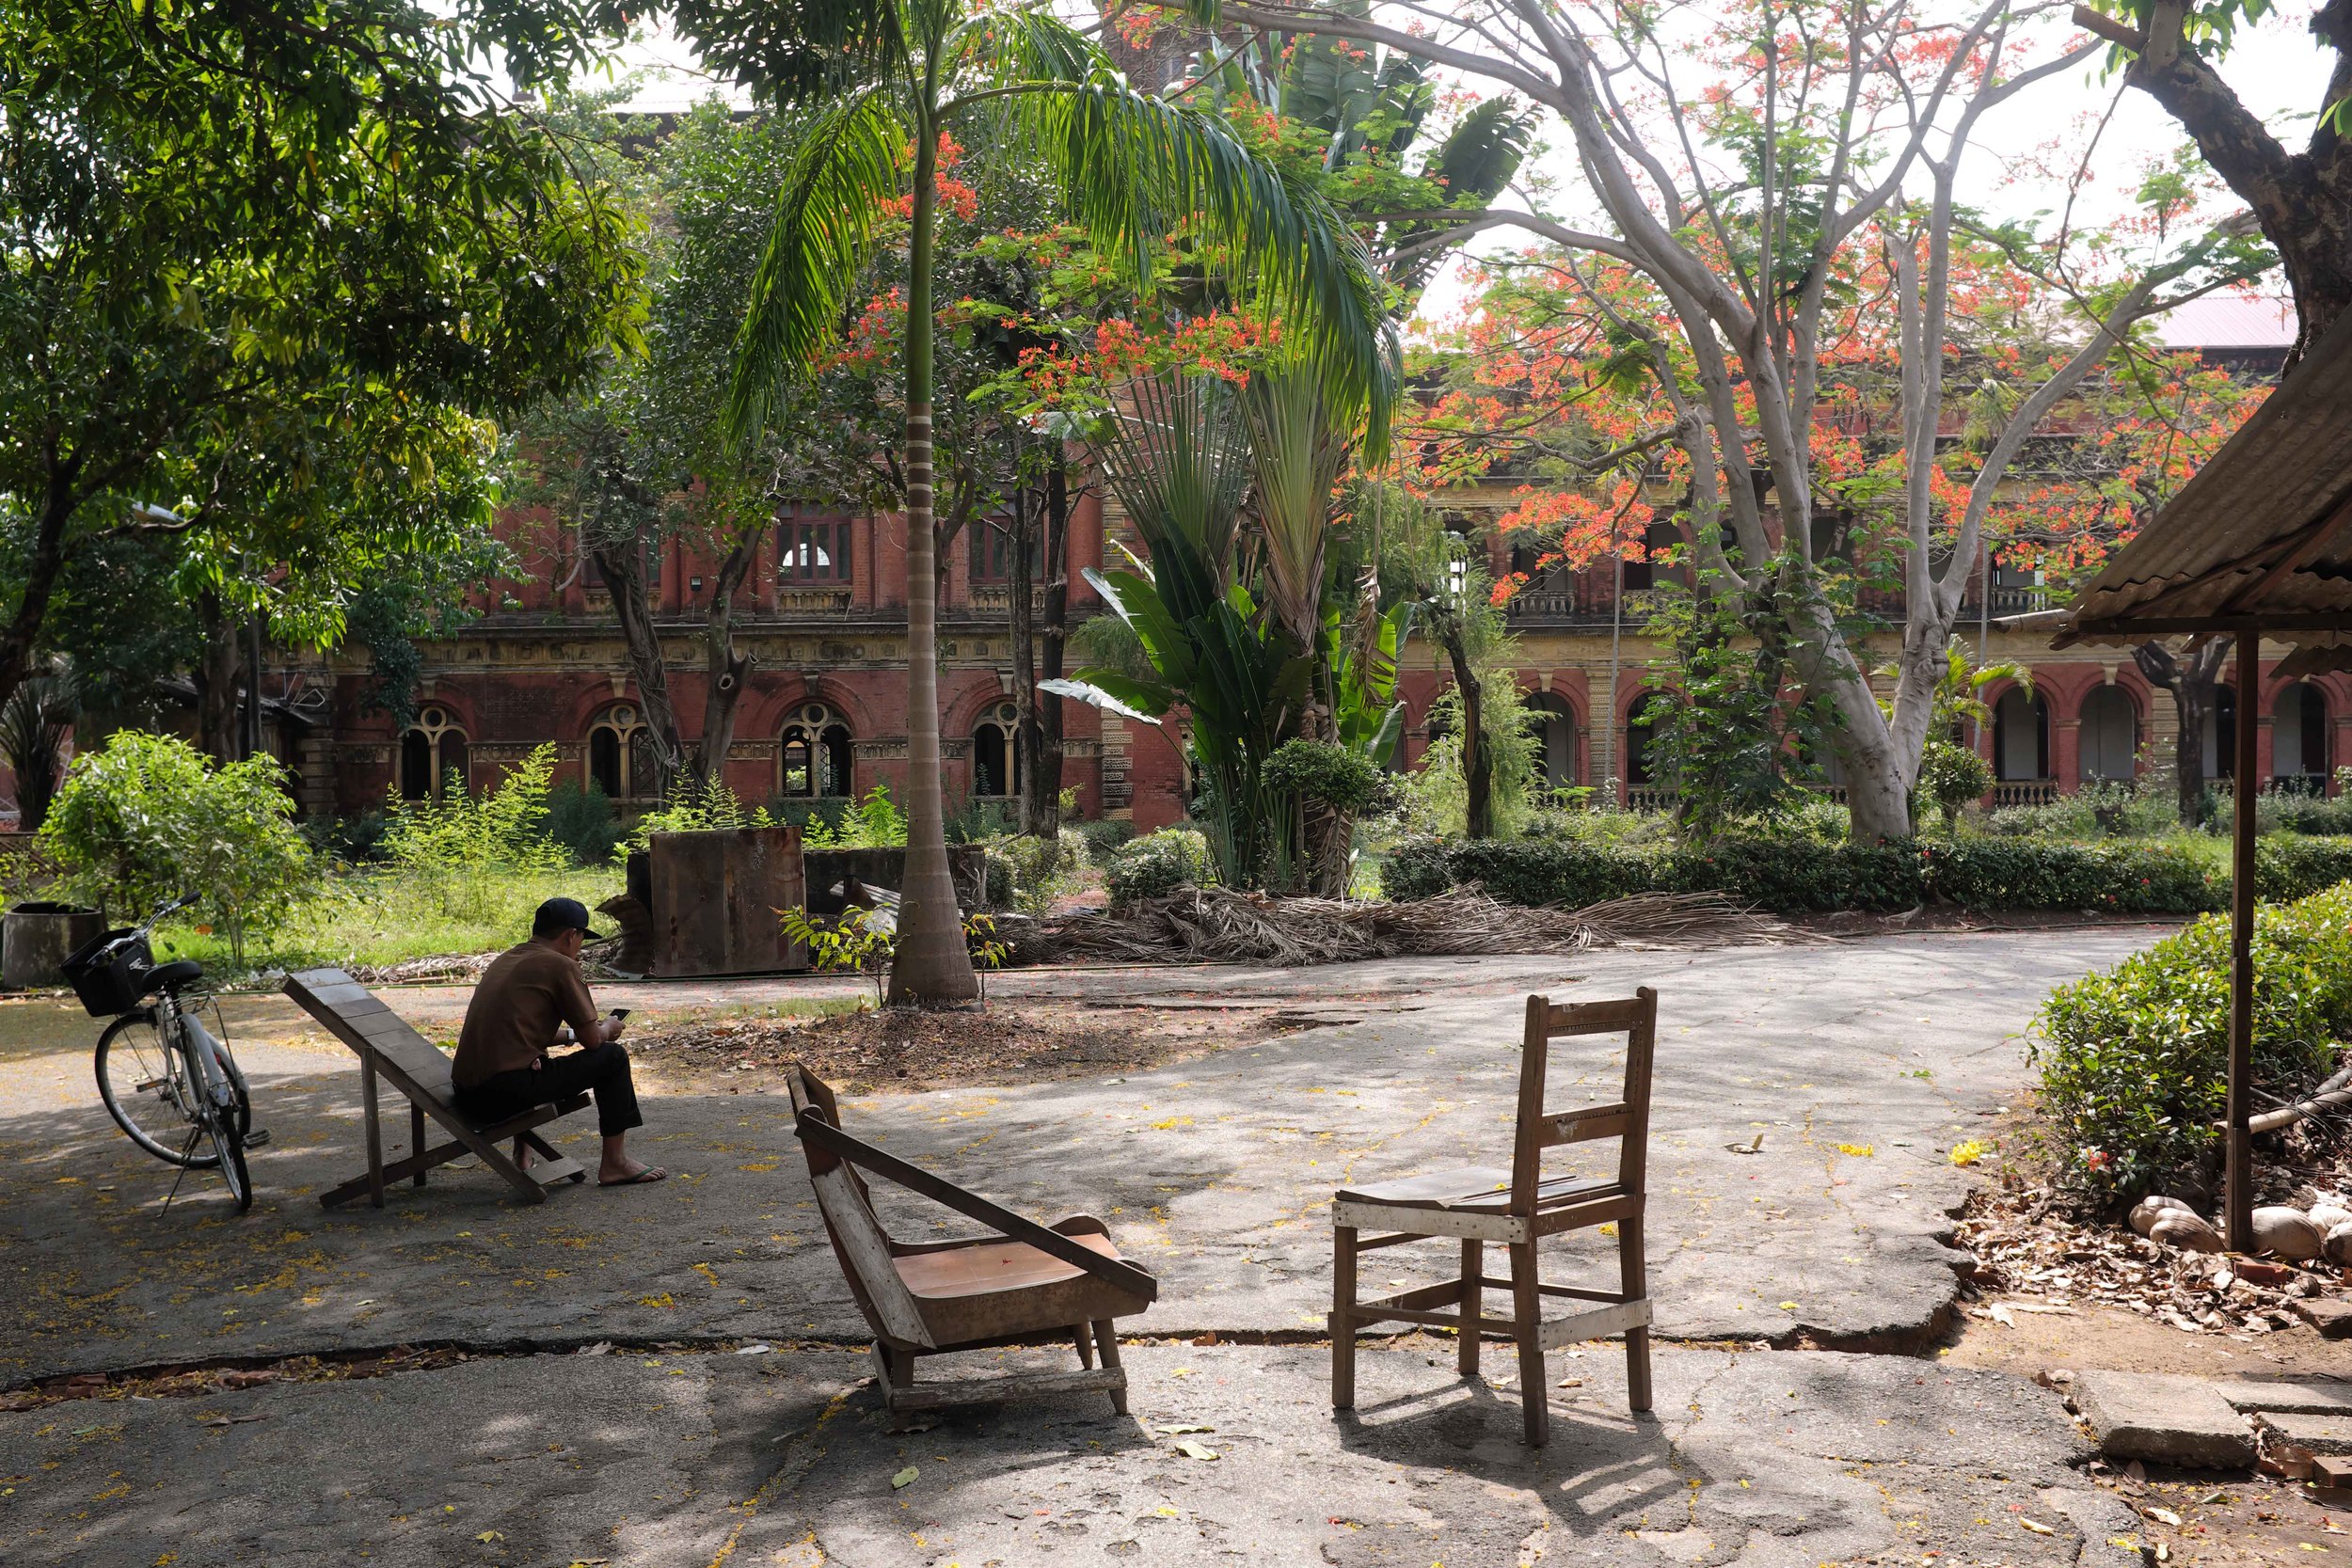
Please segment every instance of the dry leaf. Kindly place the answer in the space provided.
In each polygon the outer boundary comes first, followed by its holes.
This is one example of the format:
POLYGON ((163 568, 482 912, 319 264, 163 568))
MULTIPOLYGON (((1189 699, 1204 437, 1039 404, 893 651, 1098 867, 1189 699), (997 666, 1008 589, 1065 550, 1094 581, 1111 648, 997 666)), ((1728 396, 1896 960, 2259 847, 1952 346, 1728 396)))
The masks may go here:
POLYGON ((908 1466, 892 1476, 891 1484, 894 1490, 903 1489, 916 1480, 919 1472, 916 1466, 908 1466))
POLYGON ((2058 1533, 2055 1528, 2029 1518, 2021 1518, 2018 1522, 2026 1530, 2043 1535, 2054 1535, 2058 1533))
POLYGON ((1200 1461, 1214 1461, 1219 1457, 1217 1453, 1204 1445, 1191 1440, 1183 1440, 1175 1445, 1176 1451, 1189 1458, 1200 1461))

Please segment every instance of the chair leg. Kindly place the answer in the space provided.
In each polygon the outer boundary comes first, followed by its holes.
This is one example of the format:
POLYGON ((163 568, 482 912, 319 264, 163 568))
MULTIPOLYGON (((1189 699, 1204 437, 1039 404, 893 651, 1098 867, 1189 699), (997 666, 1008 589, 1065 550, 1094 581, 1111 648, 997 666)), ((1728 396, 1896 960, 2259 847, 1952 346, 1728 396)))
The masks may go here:
POLYGON ((1332 1337, 1332 1405, 1337 1410, 1352 1409, 1355 1402, 1356 1305, 1357 1295, 1357 1230, 1351 1227, 1335 1227, 1333 1305, 1329 1324, 1332 1337))
POLYGON ((1120 1372, 1120 1380, 1109 1392, 1115 1413, 1123 1417, 1129 1413, 1128 1399, 1113 1320, 1096 1321, 1092 1325, 1095 1343, 1104 1370, 1120 1372))
MULTIPOLYGON (((1629 1329, 1626 1335, 1629 1406, 1636 1415, 1651 1411, 1653 1399, 1649 1349, 1649 1331, 1645 1325, 1629 1329)), ((1621 1292, 1629 1302, 1646 1298, 1642 1215, 1638 1212, 1619 1222, 1621 1292)))
POLYGON ((1542 1315, 1535 1244, 1532 1242, 1510 1244, 1514 1310, 1522 1397, 1525 1441, 1532 1447, 1545 1446, 1549 1438, 1548 1377, 1541 1343, 1542 1315))
POLYGON ((1077 1354, 1083 1370, 1091 1370, 1095 1365, 1093 1350, 1088 1324, 1081 1323, 1073 1326, 1073 1338, 1077 1354))
MULTIPOLYGON (((410 1133, 410 1152, 412 1156, 423 1152, 425 1146, 425 1117, 422 1107, 411 1102, 409 1109, 410 1133)), ((421 1189, 427 1184, 425 1168, 420 1166, 411 1178, 412 1185, 421 1189)))
POLYGON ((874 1342, 872 1354, 882 1375, 880 1380, 884 1396, 886 1408, 896 1412, 898 1408, 898 1395, 912 1386, 914 1356, 911 1351, 896 1350, 885 1342, 878 1339, 874 1342))
POLYGON ((361 1056, 364 1125, 368 1169, 368 1191, 371 1206, 379 1209, 384 1207, 384 1181, 378 1078, 373 1053, 363 1053, 361 1056))
POLYGON ((1463 1291, 1461 1305, 1461 1325, 1457 1331, 1457 1369, 1459 1375, 1467 1378, 1478 1375, 1480 1365, 1480 1345, 1478 1323, 1483 1311, 1483 1242, 1466 1238, 1461 1243, 1461 1273, 1463 1291))

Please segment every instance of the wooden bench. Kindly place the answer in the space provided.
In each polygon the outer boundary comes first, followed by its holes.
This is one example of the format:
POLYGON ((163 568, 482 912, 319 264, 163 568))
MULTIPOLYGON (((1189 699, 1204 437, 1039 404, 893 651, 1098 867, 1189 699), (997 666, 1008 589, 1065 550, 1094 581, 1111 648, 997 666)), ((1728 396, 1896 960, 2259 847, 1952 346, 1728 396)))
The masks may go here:
POLYGON ((1043 1227, 843 1132, 834 1092, 801 1065, 787 1075, 802 1145, 825 1225, 847 1282, 875 1336, 874 1354, 886 1404, 893 1412, 1091 1391, 1107 1392, 1118 1414, 1127 1413, 1126 1386, 1113 1319, 1143 1311, 1156 1298, 1157 1279, 1120 1256, 1101 1220, 1081 1214, 1043 1227), (1080 1370, 1057 1373, 1012 1374, 915 1386, 912 1373, 917 1357, 1033 1340, 1043 1336, 1074 1343, 1080 1370), (912 1244, 891 1239, 873 1209, 861 1168, 993 1228, 994 1235, 912 1244))
POLYGON ((1560 1006, 1539 995, 1528 997, 1512 1167, 1470 1167, 1341 1189, 1334 1194, 1335 1273, 1332 1315, 1334 1408, 1353 1408, 1356 1335, 1363 1325, 1391 1320, 1455 1329, 1459 1374, 1477 1375, 1482 1332, 1508 1336, 1518 1346, 1526 1442, 1538 1447, 1549 1439, 1547 1351, 1575 1340, 1624 1334, 1630 1410, 1646 1413, 1652 1404, 1644 1242, 1646 1139, 1655 1039, 1656 992, 1642 987, 1632 998, 1560 1006), (1544 1109, 1549 1044, 1555 1038, 1616 1033, 1628 1036, 1623 1096, 1614 1103, 1555 1113, 1544 1109), (1458 1239, 1461 1273, 1455 1278, 1366 1302, 1356 1297, 1358 1257, 1362 1251, 1436 1238, 1458 1239), (1604 1224, 1615 1226, 1620 1277, 1615 1291, 1548 1285, 1540 1280, 1536 1243, 1545 1236, 1604 1224), (1614 1179, 1547 1178, 1540 1165, 1546 1148, 1610 1137, 1620 1141, 1614 1179), (1484 1246, 1490 1242, 1505 1244, 1512 1267, 1508 1279, 1484 1274, 1484 1246), (1486 1315, 1482 1298, 1488 1288, 1511 1291, 1514 1310, 1508 1319, 1486 1315), (1581 1304, 1581 1309, 1546 1321, 1540 1308, 1547 1296, 1581 1304))
POLYGON ((359 1056, 368 1165, 365 1173, 321 1196, 320 1204, 330 1209, 364 1195, 374 1207, 383 1207, 385 1187, 405 1179, 424 1187, 427 1170, 470 1154, 508 1181, 527 1203, 544 1202, 547 1187, 560 1181, 584 1181, 586 1169, 545 1142, 533 1130, 591 1103, 586 1093, 533 1108, 492 1126, 478 1126, 453 1107, 450 1059, 342 970, 328 967, 291 974, 282 987, 285 992, 359 1056), (410 1153, 388 1164, 384 1160, 377 1078, 390 1082, 409 1101, 410 1153), (528 1168, 507 1156, 499 1146, 511 1138, 538 1157, 528 1168), (451 1141, 426 1148, 426 1123, 428 1117, 449 1133, 451 1141))

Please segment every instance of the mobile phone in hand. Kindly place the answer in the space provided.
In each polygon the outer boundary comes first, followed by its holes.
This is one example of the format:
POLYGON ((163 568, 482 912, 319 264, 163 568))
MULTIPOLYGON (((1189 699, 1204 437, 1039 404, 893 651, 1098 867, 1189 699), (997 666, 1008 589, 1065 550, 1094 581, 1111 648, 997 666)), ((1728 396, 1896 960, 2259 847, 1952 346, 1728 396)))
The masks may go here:
POLYGON ((617 1020, 625 1020, 629 1014, 630 1008, 617 1006, 611 1009, 608 1016, 617 1020))

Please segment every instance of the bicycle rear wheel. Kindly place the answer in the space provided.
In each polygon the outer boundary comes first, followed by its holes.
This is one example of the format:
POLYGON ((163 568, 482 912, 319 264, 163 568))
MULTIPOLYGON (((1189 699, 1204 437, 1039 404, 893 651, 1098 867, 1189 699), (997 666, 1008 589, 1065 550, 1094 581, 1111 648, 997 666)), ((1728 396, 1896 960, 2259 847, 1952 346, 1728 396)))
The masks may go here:
POLYGON ((216 1107, 206 1117, 206 1133, 215 1156, 213 1164, 216 1164, 240 1212, 248 1212, 252 1203, 252 1190, 246 1158, 243 1135, 231 1112, 216 1107))
POLYGON ((201 1088, 187 1082, 183 1067, 158 1027, 152 1009, 120 1016, 102 1034, 94 1054, 98 1088, 109 1116, 133 1142, 146 1152, 165 1162, 192 1168, 211 1168, 220 1158, 199 1135, 201 1110, 195 1098, 201 1088))

